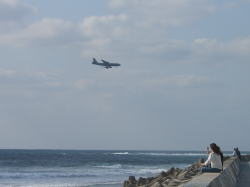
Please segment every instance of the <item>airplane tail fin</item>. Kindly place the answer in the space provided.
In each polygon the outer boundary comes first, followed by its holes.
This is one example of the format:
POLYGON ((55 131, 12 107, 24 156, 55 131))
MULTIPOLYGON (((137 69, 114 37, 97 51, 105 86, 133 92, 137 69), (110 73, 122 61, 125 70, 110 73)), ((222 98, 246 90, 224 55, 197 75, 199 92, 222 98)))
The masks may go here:
POLYGON ((93 58, 92 64, 96 64, 97 62, 95 58, 93 58))

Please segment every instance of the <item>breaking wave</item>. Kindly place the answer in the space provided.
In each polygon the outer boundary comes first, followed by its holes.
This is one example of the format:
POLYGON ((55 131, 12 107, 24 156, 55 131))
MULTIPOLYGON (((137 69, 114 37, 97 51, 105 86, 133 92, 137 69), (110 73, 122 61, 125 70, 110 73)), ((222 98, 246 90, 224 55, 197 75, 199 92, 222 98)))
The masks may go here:
POLYGON ((112 153, 110 154, 117 155, 128 155, 130 153, 128 152, 115 152, 117 153, 112 153))
POLYGON ((139 155, 143 155, 158 156, 205 156, 208 154, 202 153, 136 153, 139 155))

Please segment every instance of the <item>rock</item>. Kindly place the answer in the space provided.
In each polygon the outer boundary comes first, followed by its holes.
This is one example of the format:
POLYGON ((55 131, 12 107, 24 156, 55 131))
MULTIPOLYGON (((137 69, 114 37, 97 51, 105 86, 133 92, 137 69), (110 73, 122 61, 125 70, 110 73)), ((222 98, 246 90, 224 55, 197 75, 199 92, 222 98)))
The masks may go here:
POLYGON ((123 187, 136 187, 136 184, 131 184, 127 181, 124 181, 123 187))
POLYGON ((165 177, 168 176, 166 172, 164 171, 163 171, 160 173, 161 177, 165 177))
POLYGON ((180 173, 180 174, 176 177, 181 180, 187 179, 187 176, 186 176, 188 172, 189 171, 184 171, 180 173))
POLYGON ((198 164, 200 164, 205 162, 204 158, 202 158, 198 160, 198 164))
POLYGON ((141 177, 138 179, 137 186, 141 186, 147 184, 147 179, 142 177, 141 177))
POLYGON ((146 179, 146 184, 148 184, 154 180, 154 177, 150 177, 146 179))
POLYGON ((126 187, 136 187, 136 184, 137 182, 134 176, 129 176, 129 177, 128 181, 124 181, 124 182, 123 186, 126 187))
POLYGON ((166 173, 168 175, 174 175, 175 171, 175 168, 173 167, 169 169, 166 173))
POLYGON ((161 183, 157 182, 150 187, 163 187, 163 185, 161 183))
POLYGON ((176 168, 172 167, 167 171, 162 171, 158 176, 154 177, 145 178, 141 177, 137 181, 135 177, 134 176, 130 176, 128 180, 124 182, 124 187, 164 187, 177 186, 183 183, 190 181, 192 177, 199 174, 200 163, 204 163, 204 159, 200 159, 197 163, 195 163, 184 169, 176 168))
POLYGON ((168 187, 168 185, 166 184, 162 184, 163 187, 168 187))
POLYGON ((128 182, 131 184, 136 184, 137 180, 136 182, 135 176, 129 176, 128 182))
POLYGON ((171 179, 166 179, 163 183, 163 185, 168 185, 168 183, 169 183, 171 179))
POLYGON ((170 181, 168 185, 169 186, 179 186, 177 185, 181 184, 181 180, 175 179, 174 179, 170 181))

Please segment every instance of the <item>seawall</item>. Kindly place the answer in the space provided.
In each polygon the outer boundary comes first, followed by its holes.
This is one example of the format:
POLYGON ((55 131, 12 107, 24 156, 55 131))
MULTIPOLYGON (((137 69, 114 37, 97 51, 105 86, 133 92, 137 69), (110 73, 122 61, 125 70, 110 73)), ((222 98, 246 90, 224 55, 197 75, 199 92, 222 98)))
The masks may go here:
POLYGON ((232 157, 228 159, 224 162, 224 164, 223 171, 220 173, 204 173, 195 177, 190 181, 184 184, 180 185, 182 187, 235 187, 238 180, 238 178, 240 170, 240 161, 238 158, 232 157))
MULTIPOLYGON (((137 181, 134 176, 130 176, 128 181, 124 181, 124 187, 168 187, 172 186, 187 187, 235 187, 242 183, 244 187, 250 187, 250 179, 247 173, 250 173, 250 155, 246 155, 242 157, 241 161, 235 157, 228 157, 223 163, 223 171, 219 173, 204 173, 200 174, 200 162, 194 164, 185 169, 173 168, 165 172, 164 171, 159 175, 155 177, 147 178, 139 178, 137 181), (246 173, 242 165, 246 165, 245 169, 248 171, 246 173)), ((242 187, 242 185, 239 186, 242 187)))

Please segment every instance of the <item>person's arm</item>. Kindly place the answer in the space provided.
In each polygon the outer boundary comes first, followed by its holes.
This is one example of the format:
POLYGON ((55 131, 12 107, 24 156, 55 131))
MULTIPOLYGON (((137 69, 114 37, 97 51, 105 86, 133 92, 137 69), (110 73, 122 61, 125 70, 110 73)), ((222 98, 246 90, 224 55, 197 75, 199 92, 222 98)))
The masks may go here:
POLYGON ((207 154, 209 155, 211 152, 208 146, 207 148, 207 154))
POLYGON ((233 152, 233 156, 236 156, 236 150, 234 148, 233 152))
POLYGON ((204 162, 206 163, 201 164, 202 166, 206 166, 211 163, 211 156, 212 154, 210 152, 208 159, 204 162))

